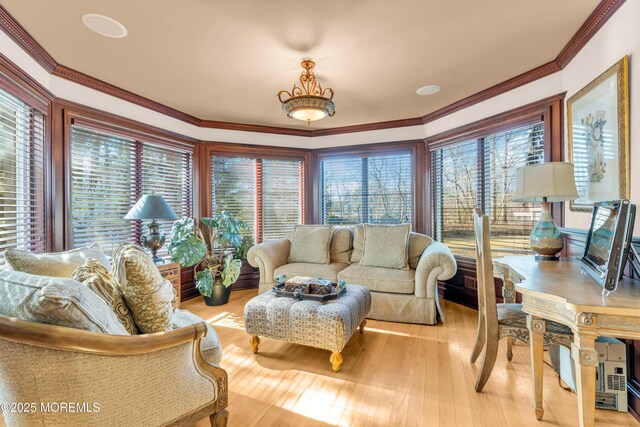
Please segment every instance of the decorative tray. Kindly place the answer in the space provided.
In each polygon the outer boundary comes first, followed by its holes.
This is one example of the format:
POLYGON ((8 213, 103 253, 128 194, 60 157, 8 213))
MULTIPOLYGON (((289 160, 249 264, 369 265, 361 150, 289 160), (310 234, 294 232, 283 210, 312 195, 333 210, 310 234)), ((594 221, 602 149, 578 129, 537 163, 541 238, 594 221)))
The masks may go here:
POLYGON ((346 287, 343 281, 339 283, 331 282, 327 281, 327 284, 331 285, 332 289, 331 293, 322 294, 301 292, 300 290, 290 291, 286 291, 284 281, 279 281, 272 289, 276 296, 292 298, 300 301, 305 300, 324 302, 337 299, 344 295, 346 292, 346 287))

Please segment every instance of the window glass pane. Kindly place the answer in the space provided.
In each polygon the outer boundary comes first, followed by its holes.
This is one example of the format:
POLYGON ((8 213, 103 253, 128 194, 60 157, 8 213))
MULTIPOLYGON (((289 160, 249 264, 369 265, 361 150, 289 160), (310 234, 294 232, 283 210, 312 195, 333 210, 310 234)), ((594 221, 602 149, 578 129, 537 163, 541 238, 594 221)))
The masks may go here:
POLYGON ((475 249, 473 223, 473 212, 478 203, 478 142, 474 140, 439 149, 432 153, 432 163, 434 178, 434 203, 436 239, 448 245, 454 254, 473 257, 475 249))
POLYGON ((366 222, 384 224, 394 224, 412 222, 413 200, 413 177, 411 153, 362 157, 329 158, 322 161, 322 222, 326 224, 356 224, 366 222))
POLYGON ((71 156, 71 208, 69 222, 71 229, 73 247, 80 247, 97 242, 109 257, 115 245, 126 242, 133 242, 137 233, 135 221, 124 220, 124 216, 137 201, 136 182, 136 166, 135 162, 136 150, 135 141, 80 127, 74 125, 72 129, 71 156))
POLYGON ((408 223, 412 222, 412 154, 401 155, 372 157, 368 158, 367 173, 367 180, 368 188, 367 197, 368 223, 391 224, 408 223))
POLYGON ((544 159, 544 130, 542 122, 534 125, 522 127, 486 137, 484 142, 485 146, 485 203, 484 212, 489 217, 491 229, 491 245, 494 256, 501 256, 517 254, 526 254, 530 252, 529 242, 531 230, 537 221, 540 211, 540 204, 513 202, 513 196, 516 184, 515 172, 517 168, 529 164, 543 163, 544 159))
POLYGON ((322 223, 327 224, 356 224, 364 222, 363 205, 363 158, 345 158, 343 159, 329 159, 321 162, 322 172, 322 223))
MULTIPOLYGON (((8 248, 15 248, 42 253, 45 249, 44 188, 44 116, 35 110, 3 90, 0 90, 0 255, 8 248)), ((0 266, 4 265, 4 257, 0 256, 0 266)))
POLYGON ((302 182, 303 170, 301 161, 279 160, 272 160, 264 159, 262 163, 262 180, 263 186, 262 204, 263 208, 262 217, 263 240, 267 240, 284 238, 287 232, 293 231, 295 225, 302 223, 302 182))
POLYGON ((256 159, 236 157, 212 156, 211 161, 212 197, 212 212, 219 212, 225 210, 232 212, 239 218, 247 222, 255 240, 257 227, 256 202, 256 159))

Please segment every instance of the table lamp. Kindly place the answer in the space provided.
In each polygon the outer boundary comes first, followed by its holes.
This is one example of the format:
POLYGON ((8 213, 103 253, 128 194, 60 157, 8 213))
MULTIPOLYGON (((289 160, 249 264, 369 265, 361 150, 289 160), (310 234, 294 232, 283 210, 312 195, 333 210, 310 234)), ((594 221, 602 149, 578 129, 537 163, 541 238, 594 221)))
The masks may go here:
POLYGON ((124 218, 130 220, 138 220, 151 219, 152 223, 148 224, 149 230, 148 234, 142 236, 142 244, 151 251, 152 259, 156 264, 164 262, 161 258, 157 256, 157 251, 165 244, 165 236, 159 232, 159 225, 155 220, 178 220, 177 216, 162 196, 154 193, 142 196, 138 201, 131 209, 124 218))
POLYGON ((556 225, 551 215, 550 204, 554 202, 573 200, 578 198, 574 175, 574 164, 565 162, 550 162, 519 167, 516 171, 516 188, 513 201, 520 202, 541 202, 542 210, 539 220, 531 232, 530 243, 531 249, 537 253, 536 260, 558 260, 559 258, 556 254, 562 250, 564 245, 562 234, 556 225))

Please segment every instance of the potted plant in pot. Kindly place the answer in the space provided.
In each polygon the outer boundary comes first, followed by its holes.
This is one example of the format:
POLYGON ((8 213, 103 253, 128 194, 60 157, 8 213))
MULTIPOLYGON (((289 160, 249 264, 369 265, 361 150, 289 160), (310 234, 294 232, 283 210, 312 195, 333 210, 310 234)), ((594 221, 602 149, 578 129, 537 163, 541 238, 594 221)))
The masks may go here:
POLYGON ((249 230, 247 224, 228 211, 224 211, 215 214, 210 218, 201 218, 201 227, 197 226, 192 218, 185 217, 174 222, 172 229, 172 237, 168 248, 173 261, 185 267, 195 266, 195 286, 202 295, 206 304, 214 306, 226 304, 229 299, 231 285, 237 281, 240 274, 242 262, 236 255, 236 249, 242 245, 242 232, 249 230), (206 239, 203 230, 209 234, 206 239))

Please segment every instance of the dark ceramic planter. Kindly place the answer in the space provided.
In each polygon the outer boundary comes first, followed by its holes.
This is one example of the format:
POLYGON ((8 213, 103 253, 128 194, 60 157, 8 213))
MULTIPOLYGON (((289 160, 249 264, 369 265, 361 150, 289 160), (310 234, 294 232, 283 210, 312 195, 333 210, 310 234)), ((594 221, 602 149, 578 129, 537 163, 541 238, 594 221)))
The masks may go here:
POLYGON ((227 287, 222 284, 214 284, 212 291, 211 297, 203 296, 206 305, 211 306, 217 306, 227 304, 229 300, 231 290, 231 286, 227 287))

